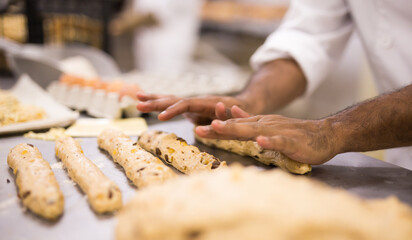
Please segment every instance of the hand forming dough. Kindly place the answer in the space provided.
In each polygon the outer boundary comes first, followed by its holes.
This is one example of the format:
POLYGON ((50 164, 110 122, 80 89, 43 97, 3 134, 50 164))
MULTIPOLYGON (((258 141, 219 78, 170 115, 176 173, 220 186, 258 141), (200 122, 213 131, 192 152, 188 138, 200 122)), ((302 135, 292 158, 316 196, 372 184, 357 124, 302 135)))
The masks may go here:
POLYGON ((121 165, 124 169, 128 178, 139 188, 141 188, 151 184, 162 183, 167 180, 176 176, 176 174, 159 159, 140 147, 136 142, 122 132, 114 129, 107 129, 100 134, 98 138, 98 143, 99 147, 107 151, 112 157, 115 162, 121 165))
POLYGON ((269 150, 262 149, 255 141, 247 141, 229 140, 209 139, 200 137, 195 133, 195 138, 202 143, 208 146, 219 148, 228 151, 244 156, 249 156, 260 162, 261 162, 267 165, 275 165, 279 167, 284 170, 288 171, 295 174, 304 174, 310 172, 312 169, 311 165, 295 161, 289 158, 283 154, 277 151, 269 150))
POLYGON ((88 200, 93 209, 98 213, 112 212, 121 208, 122 206, 122 197, 121 192, 118 186, 103 174, 101 170, 91 161, 85 156, 79 143, 71 137, 63 137, 56 140, 55 150, 57 157, 61 159, 71 179, 78 184, 83 191, 88 196, 88 200))
POLYGON ((374 200, 365 200, 347 193, 346 191, 332 188, 326 185, 307 178, 290 175, 278 170, 262 171, 255 168, 242 168, 237 166, 223 169, 219 171, 204 172, 175 179, 164 184, 145 189, 137 194, 119 213, 116 234, 116 240, 155 240, 166 239, 171 240, 184 239, 209 240, 231 239, 244 240, 249 239, 270 240, 275 239, 279 240, 302 239, 309 240, 350 239, 367 240, 371 239, 378 240, 388 239, 407 240, 412 237, 412 209, 394 197, 374 200))
POLYGON ((8 155, 7 160, 8 165, 13 169, 13 172, 16 176, 16 181, 19 191, 19 196, 25 206, 29 208, 33 212, 47 219, 56 219, 63 213, 64 207, 64 198, 54 174, 51 169, 50 164, 45 160, 43 158, 39 150, 31 144, 22 143, 11 149, 8 155))
POLYGON ((189 174, 195 171, 202 170, 210 170, 220 168, 226 166, 226 162, 222 162, 214 156, 204 152, 201 152, 197 147, 190 145, 183 139, 176 136, 175 134, 158 131, 146 131, 140 135, 138 142, 144 149, 157 155, 180 171, 186 174, 189 174))

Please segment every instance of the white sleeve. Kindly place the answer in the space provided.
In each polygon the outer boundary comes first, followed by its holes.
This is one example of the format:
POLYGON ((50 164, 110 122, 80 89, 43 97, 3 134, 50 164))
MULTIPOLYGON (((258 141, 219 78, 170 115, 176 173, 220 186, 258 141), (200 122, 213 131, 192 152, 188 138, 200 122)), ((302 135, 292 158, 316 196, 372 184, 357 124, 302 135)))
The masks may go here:
POLYGON ((291 2, 290 7, 282 23, 277 30, 268 37, 265 42, 254 54, 251 59, 251 65, 255 71, 264 64, 270 61, 281 58, 292 58, 296 61, 302 69, 308 82, 305 95, 310 95, 331 70, 341 55, 344 48, 353 30, 353 26, 348 7, 344 0, 296 0, 291 2))

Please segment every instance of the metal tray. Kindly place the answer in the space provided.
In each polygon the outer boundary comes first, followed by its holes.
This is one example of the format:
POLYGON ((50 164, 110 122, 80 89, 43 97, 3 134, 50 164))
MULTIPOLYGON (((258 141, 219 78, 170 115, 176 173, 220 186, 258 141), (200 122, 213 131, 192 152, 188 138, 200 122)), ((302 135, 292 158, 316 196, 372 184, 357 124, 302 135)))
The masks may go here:
MULTIPOLYGON (((54 142, 26 139, 21 136, 10 136, 0 138, 0 231, 2 239, 114 239, 114 234, 116 221, 114 215, 99 215, 94 213, 89 206, 86 199, 79 188, 71 183, 64 169, 57 168, 53 169, 65 197, 65 209, 64 214, 57 222, 48 222, 23 209, 20 201, 16 196, 16 186, 13 174, 7 165, 6 159, 9 149, 21 142, 31 143, 39 148, 45 158, 54 166, 59 162, 56 158, 54 152, 54 142)), ((319 180, 332 186, 342 188, 363 198, 382 198, 391 195, 397 196, 400 200, 412 206, 412 171, 407 170, 357 153, 348 153, 337 156, 325 165, 315 166, 310 174, 300 177, 307 177, 319 180)), ((81 144, 87 157, 96 162, 103 172, 107 176, 118 184, 123 194, 123 199, 126 203, 138 190, 127 179, 122 168, 113 162, 108 155, 98 149, 96 138, 83 138, 81 144)), ((183 120, 161 122, 148 118, 149 128, 172 132, 184 138, 191 144, 195 142, 192 131, 193 125, 187 121, 183 120)), ((245 166, 254 165, 264 168, 272 168, 263 165, 250 158, 238 156, 221 150, 213 149, 196 142, 196 145, 202 150, 211 153, 223 160, 227 161, 229 165, 238 162, 245 166)))

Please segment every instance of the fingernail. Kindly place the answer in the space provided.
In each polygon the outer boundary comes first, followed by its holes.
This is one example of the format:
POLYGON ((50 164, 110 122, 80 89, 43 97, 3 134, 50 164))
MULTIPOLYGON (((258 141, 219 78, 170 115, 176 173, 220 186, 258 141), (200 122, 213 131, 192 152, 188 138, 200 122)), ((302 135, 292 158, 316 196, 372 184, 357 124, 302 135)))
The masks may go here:
POLYGON ((159 115, 163 115, 166 114, 166 111, 162 111, 159 115))

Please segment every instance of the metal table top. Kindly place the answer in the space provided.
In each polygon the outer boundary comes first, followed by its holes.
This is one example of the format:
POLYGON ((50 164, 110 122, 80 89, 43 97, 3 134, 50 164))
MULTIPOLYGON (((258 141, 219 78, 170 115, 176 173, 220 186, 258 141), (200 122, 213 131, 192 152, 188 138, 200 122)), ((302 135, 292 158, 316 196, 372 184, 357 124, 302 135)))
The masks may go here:
MULTIPOLYGON (((95 214, 88 205, 87 200, 77 186, 72 184, 64 169, 56 167, 58 162, 54 153, 54 142, 44 141, 24 138, 20 135, 0 137, 0 235, 2 239, 114 239, 115 218, 112 214, 101 215, 95 214), (13 174, 7 165, 6 159, 9 149, 22 142, 30 143, 38 147, 45 159, 49 161, 51 165, 65 197, 65 208, 63 216, 57 222, 48 222, 25 210, 17 196, 15 181, 13 174)), ((303 176, 319 180, 332 186, 345 189, 354 194, 364 198, 382 198, 392 195, 396 196, 402 201, 412 206, 412 171, 395 166, 357 153, 340 154, 324 165, 314 167, 310 174, 303 176)), ((187 121, 181 119, 173 121, 161 122, 149 118, 149 128, 172 132, 185 139, 191 144, 197 145, 202 151, 206 151, 231 164, 237 161, 245 166, 252 165, 269 168, 257 162, 251 158, 243 157, 224 151, 210 148, 195 142, 193 134, 193 125, 187 121)), ((121 167, 114 163, 105 153, 98 149, 96 138, 83 138, 81 144, 86 156, 97 164, 102 170, 104 174, 119 185, 123 194, 123 201, 126 202, 137 190, 127 179, 121 167)))

